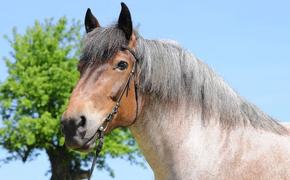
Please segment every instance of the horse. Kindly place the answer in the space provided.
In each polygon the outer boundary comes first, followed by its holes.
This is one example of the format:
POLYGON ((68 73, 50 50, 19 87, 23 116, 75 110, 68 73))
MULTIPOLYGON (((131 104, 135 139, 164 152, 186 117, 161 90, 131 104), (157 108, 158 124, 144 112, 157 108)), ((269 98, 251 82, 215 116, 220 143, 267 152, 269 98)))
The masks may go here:
POLYGON ((81 151, 89 151, 94 148, 100 132, 108 133, 119 127, 128 127, 153 171, 156 180, 168 180, 219 179, 223 180, 240 179, 261 179, 265 180, 280 179, 290 179, 290 145, 289 130, 274 119, 243 98, 236 92, 219 76, 212 69, 174 41, 154 40, 145 39, 133 28, 131 14, 127 6, 121 2, 121 10, 118 21, 109 27, 101 27, 98 21, 89 8, 85 17, 85 24, 86 34, 83 41, 82 55, 78 67, 81 76, 72 93, 66 110, 63 114, 61 122, 65 138, 65 144, 70 148, 81 151))

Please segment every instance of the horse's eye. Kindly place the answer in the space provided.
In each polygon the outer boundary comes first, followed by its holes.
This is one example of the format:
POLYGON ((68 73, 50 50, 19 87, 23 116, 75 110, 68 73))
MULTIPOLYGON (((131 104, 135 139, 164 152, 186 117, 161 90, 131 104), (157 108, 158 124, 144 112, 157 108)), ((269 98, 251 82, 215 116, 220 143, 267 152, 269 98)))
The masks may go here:
POLYGON ((117 67, 119 70, 123 70, 127 69, 128 65, 128 63, 124 61, 120 61, 117 65, 117 67))

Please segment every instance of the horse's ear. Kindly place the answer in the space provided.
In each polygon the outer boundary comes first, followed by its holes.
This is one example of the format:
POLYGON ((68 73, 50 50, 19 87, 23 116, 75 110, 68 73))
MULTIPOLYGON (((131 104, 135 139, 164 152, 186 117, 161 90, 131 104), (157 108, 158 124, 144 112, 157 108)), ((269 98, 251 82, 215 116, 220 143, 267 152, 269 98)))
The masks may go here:
POLYGON ((91 32, 93 30, 98 27, 100 27, 100 25, 98 21, 94 15, 92 13, 90 9, 91 8, 88 8, 85 16, 85 28, 87 33, 91 32))
POLYGON ((128 8, 125 3, 122 2, 121 5, 122 8, 119 16, 118 22, 118 26, 125 34, 127 40, 130 40, 131 34, 132 36, 133 29, 131 17, 130 12, 128 8))

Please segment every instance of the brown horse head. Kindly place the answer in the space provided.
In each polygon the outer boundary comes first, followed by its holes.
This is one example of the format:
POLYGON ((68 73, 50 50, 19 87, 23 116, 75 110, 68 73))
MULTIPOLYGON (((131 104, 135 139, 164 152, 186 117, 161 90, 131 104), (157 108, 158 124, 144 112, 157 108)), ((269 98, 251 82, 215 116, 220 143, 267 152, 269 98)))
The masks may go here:
POLYGON ((99 25, 98 21, 88 8, 85 18, 85 26, 87 34, 84 40, 83 54, 80 60, 78 67, 80 74, 80 78, 71 95, 69 103, 66 110, 63 115, 61 123, 63 132, 65 136, 65 144, 69 147, 78 150, 86 151, 94 147, 98 129, 104 124, 106 119, 115 107, 119 99, 120 101, 120 107, 110 123, 106 129, 106 133, 117 127, 124 126, 128 126, 133 123, 136 118, 138 102, 136 100, 137 93, 135 88, 136 76, 132 76, 132 71, 135 67, 136 58, 133 53, 136 43, 136 37, 132 27, 132 22, 129 10, 126 5, 122 3, 122 9, 119 18, 118 23, 114 26, 103 28, 99 25))

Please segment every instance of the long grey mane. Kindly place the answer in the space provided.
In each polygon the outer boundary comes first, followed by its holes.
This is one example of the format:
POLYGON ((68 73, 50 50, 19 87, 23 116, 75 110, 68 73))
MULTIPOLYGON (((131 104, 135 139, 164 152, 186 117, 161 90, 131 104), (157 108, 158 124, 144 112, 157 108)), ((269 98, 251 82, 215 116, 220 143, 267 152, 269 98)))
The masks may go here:
MULTIPOLYGON (((140 85, 143 92, 161 101, 173 102, 177 102, 185 101, 189 104, 188 108, 200 109, 203 123, 207 124, 210 119, 215 119, 223 128, 230 129, 236 127, 249 125, 259 129, 273 132, 279 134, 284 134, 288 131, 272 118, 264 113, 255 106, 242 98, 231 88, 209 67, 176 43, 154 40, 148 40, 144 39, 138 35, 136 54, 141 61, 139 65, 140 75, 140 85)), ((90 59, 98 60, 103 62, 110 57, 127 42, 123 33, 114 26, 109 28, 99 28, 88 34, 84 41, 84 48, 83 52, 84 56, 90 59)))

